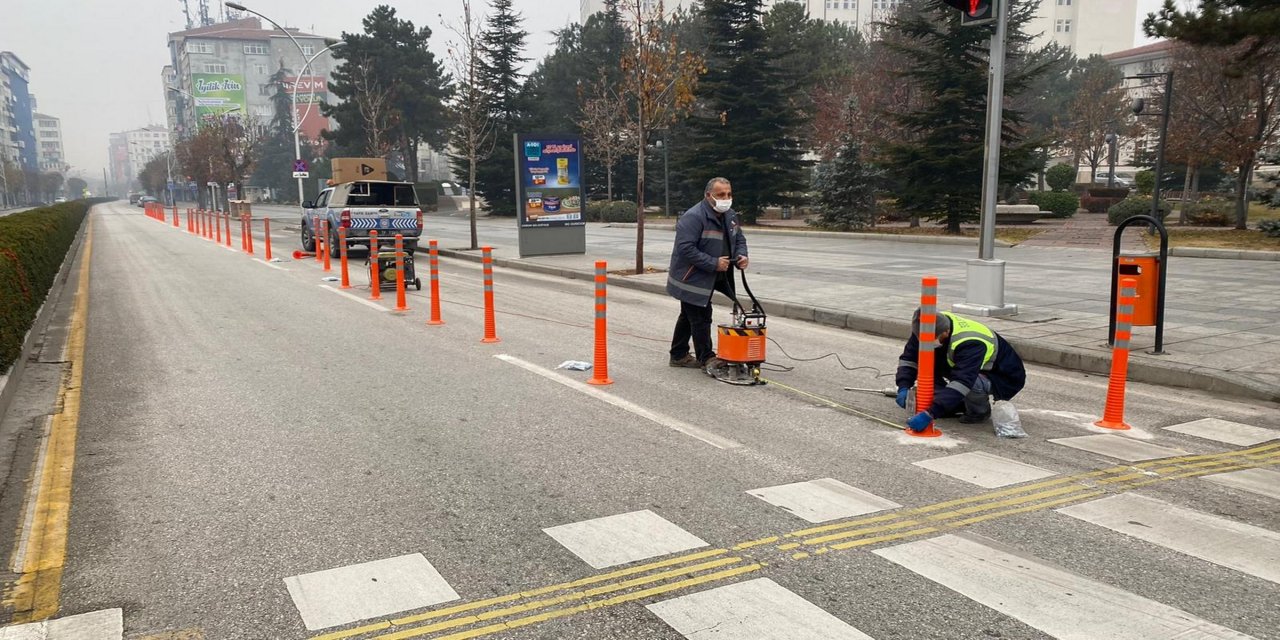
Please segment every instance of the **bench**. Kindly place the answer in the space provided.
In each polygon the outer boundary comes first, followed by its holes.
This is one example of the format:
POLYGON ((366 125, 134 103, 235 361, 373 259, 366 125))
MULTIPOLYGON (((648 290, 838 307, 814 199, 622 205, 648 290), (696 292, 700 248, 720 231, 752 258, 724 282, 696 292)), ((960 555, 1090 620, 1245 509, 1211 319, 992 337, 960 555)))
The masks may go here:
POLYGON ((1037 205, 1018 205, 996 204, 996 224, 1031 224, 1037 221, 1038 219, 1046 216, 1047 212, 1041 211, 1037 205))

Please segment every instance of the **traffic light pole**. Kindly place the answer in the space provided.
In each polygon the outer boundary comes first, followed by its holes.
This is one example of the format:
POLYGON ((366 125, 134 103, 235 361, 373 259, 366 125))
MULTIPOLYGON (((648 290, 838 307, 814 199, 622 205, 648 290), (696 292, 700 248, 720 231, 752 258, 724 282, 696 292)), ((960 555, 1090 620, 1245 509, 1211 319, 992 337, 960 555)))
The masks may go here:
POLYGON ((973 315, 988 316, 1016 315, 1018 306, 1004 302, 1004 283, 1005 261, 994 259, 996 200, 999 174, 1006 35, 1008 19, 1008 0, 997 0, 995 9, 998 13, 995 32, 991 39, 989 61, 989 84, 980 227, 979 258, 967 262, 966 301, 952 306, 957 311, 973 315))

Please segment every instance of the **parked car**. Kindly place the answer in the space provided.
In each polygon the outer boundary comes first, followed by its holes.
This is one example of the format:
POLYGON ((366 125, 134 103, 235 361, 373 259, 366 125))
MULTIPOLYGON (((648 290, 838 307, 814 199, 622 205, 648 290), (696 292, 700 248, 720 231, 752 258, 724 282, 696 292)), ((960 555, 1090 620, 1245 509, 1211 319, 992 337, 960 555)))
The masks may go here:
POLYGON ((137 204, 139 199, 143 196, 141 194, 134 192, 128 194, 130 204, 137 204))
MULTIPOLYGON (((1134 186, 1132 179, 1117 174, 1114 179, 1114 185, 1117 187, 1123 187, 1130 188, 1134 186)), ((1094 181, 1095 184, 1108 184, 1110 176, 1110 172, 1106 171, 1101 171, 1096 174, 1094 181)))
POLYGON ((60 196, 55 198, 54 203, 63 203, 67 202, 67 198, 65 197, 60 196))
POLYGON ((304 202, 301 223, 301 245, 305 251, 315 251, 315 235, 320 229, 321 220, 329 220, 330 247, 338 247, 338 227, 347 228, 347 246, 359 245, 369 247, 370 229, 379 231, 379 246, 392 244, 395 234, 403 235, 405 251, 413 252, 423 228, 423 212, 418 203, 413 183, 373 180, 360 180, 336 185, 323 190, 315 202, 304 202))
POLYGON ((137 202, 137 206, 141 208, 145 208, 148 203, 152 203, 160 201, 156 198, 151 196, 141 196, 137 202))

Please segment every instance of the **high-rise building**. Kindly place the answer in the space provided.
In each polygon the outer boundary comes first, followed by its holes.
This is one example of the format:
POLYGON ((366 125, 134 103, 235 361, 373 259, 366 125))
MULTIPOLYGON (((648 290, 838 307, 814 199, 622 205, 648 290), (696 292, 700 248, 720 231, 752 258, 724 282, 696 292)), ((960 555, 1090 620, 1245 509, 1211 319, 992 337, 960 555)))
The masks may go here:
MULTIPOLYGON (((1123 50, 1133 46, 1137 17, 1137 0, 1040 0, 1037 15, 1026 28, 1028 32, 1036 35, 1035 44, 1040 47, 1054 41, 1067 47, 1080 57, 1123 50)), ((801 2, 813 18, 844 23, 864 32, 873 31, 876 23, 890 17, 900 4, 902 0, 763 0, 765 12, 778 2, 801 2)), ((580 0, 581 21, 585 23, 588 17, 605 9, 605 0, 580 0)), ((685 4, 684 0, 664 1, 664 10, 670 12, 685 4)), ((642 0, 645 10, 657 5, 655 0, 642 0)))
POLYGON ((37 142, 37 159, 39 170, 43 172, 65 172, 68 167, 65 160, 60 120, 59 118, 39 113, 34 113, 34 119, 37 142))
POLYGON ((110 165, 109 169, 112 193, 122 193, 140 187, 135 181, 147 163, 154 158, 171 151, 170 134, 166 127, 159 125, 150 125, 139 129, 110 134, 108 150, 110 165))
POLYGON ((277 29, 263 29, 261 21, 254 16, 172 33, 167 38, 172 63, 162 71, 171 130, 177 138, 189 137, 201 125, 229 115, 264 128, 275 115, 272 99, 276 91, 269 79, 282 68, 285 72, 286 91, 297 92, 298 116, 302 122, 300 131, 304 137, 317 138, 322 130, 333 127, 316 106, 307 109, 307 100, 324 101, 327 90, 327 83, 334 64, 325 38, 291 29, 288 34, 277 29))
POLYGON ((4 100, 2 118, 3 138, 0 143, 3 148, 3 158, 28 170, 38 170, 38 159, 33 117, 34 110, 33 99, 29 90, 29 67, 15 54, 8 51, 0 52, 0 80, 3 84, 4 100))

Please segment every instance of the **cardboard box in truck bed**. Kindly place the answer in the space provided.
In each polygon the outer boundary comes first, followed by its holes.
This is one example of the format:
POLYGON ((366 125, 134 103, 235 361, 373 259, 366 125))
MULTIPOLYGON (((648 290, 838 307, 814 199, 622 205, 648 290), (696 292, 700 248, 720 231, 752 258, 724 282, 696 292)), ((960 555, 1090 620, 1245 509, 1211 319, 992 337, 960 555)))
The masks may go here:
POLYGON ((333 158, 332 163, 333 180, 335 184, 345 183, 360 180, 371 180, 384 181, 388 179, 385 160, 380 158, 333 158))

